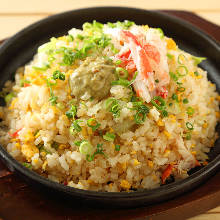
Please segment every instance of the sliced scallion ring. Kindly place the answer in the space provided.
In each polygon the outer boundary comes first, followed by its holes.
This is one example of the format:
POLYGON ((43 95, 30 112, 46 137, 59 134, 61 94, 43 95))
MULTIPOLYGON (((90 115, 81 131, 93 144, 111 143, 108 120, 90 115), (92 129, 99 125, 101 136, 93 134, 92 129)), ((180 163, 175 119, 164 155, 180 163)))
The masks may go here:
POLYGON ((193 130, 194 129, 193 124, 189 123, 191 122, 186 122, 186 126, 189 130, 193 130))
POLYGON ((127 79, 128 77, 128 71, 125 69, 121 67, 117 67, 116 70, 116 76, 117 74, 118 78, 127 79))
POLYGON ((183 65, 184 62, 180 61, 182 60, 187 61, 187 59, 185 55, 183 54, 179 54, 178 59, 177 60, 180 65, 183 65))
POLYGON ((182 77, 187 75, 188 74, 188 70, 186 66, 182 65, 178 67, 176 71, 179 77, 182 77))

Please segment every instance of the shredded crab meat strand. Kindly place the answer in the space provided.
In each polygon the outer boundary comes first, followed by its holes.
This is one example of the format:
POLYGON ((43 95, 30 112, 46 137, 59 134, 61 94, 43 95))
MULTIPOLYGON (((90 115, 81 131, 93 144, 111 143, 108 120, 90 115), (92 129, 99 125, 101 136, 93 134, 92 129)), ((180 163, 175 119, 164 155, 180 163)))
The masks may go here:
POLYGON ((146 36, 139 30, 135 30, 135 35, 130 31, 121 30, 120 35, 120 40, 124 42, 124 44, 120 52, 115 56, 122 61, 121 66, 127 69, 130 74, 138 69, 138 74, 133 84, 135 90, 146 102, 150 102, 152 97, 155 95, 159 95, 164 98, 167 98, 168 92, 165 86, 169 83, 170 80, 168 72, 169 72, 166 54, 166 46, 164 42, 162 42, 160 38, 152 32, 146 36), (156 86, 155 81, 157 78, 159 81, 156 86), (161 49, 162 53, 159 52, 161 49))

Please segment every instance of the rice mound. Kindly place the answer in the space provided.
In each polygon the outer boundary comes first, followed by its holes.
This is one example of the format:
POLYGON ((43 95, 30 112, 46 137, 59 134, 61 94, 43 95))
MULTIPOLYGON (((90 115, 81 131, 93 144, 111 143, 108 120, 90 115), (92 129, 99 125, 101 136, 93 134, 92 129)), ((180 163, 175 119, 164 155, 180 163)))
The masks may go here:
MULTIPOLYGON (((179 85, 172 75, 167 87, 168 95, 165 99, 167 116, 163 116, 160 110, 149 102, 145 105, 150 109, 142 123, 135 123, 135 115, 137 111, 133 109, 133 104, 131 98, 131 88, 121 85, 112 85, 107 97, 100 100, 85 96, 77 101, 71 94, 69 83, 70 75, 88 58, 84 57, 76 60, 69 65, 63 65, 65 52, 61 51, 54 54, 49 67, 45 64, 51 56, 50 51, 61 48, 82 48, 84 40, 82 36, 94 34, 97 30, 93 31, 88 24, 82 30, 74 29, 70 30, 68 35, 57 38, 52 38, 50 42, 41 46, 31 62, 17 70, 14 82, 6 82, 2 92, 8 99, 5 106, 0 107, 1 126, 0 131, 0 142, 14 158, 30 169, 51 180, 62 184, 81 189, 89 190, 115 192, 128 191, 141 188, 150 189, 155 188, 174 179, 178 180, 188 177, 188 171, 195 166, 204 166, 208 164, 208 158, 207 154, 213 146, 218 136, 215 130, 215 126, 219 120, 219 97, 215 85, 208 81, 207 72, 198 67, 193 56, 179 49, 172 39, 164 36, 162 40, 166 46, 168 56, 167 61, 170 72, 175 74, 181 65, 187 67, 187 74, 178 79, 179 85), (73 122, 66 114, 72 105, 77 106, 76 118, 81 129, 79 132, 70 132, 70 128, 73 122), (120 107, 120 114, 116 118, 105 106, 106 101, 110 98, 117 99, 120 107), (52 86, 52 92, 45 79, 49 78, 56 69, 65 73, 65 80, 57 80, 56 84, 52 86), (80 151, 79 145, 82 140, 88 141, 93 146, 89 156, 80 151), (99 126, 95 131, 87 122, 92 117, 99 126), (103 138, 106 133, 115 135, 110 141, 103 138), (95 153, 100 143, 102 153, 95 153), (52 105, 51 98, 56 97, 52 105)), ((92 52, 92 56, 112 57, 120 50, 121 46, 117 39, 117 31, 123 27, 110 27, 104 24, 103 29, 105 34, 112 39, 110 43, 92 52)), ((155 30, 146 26, 138 26, 132 23, 131 27, 125 27, 129 30, 141 27, 143 31, 155 30)), ((133 90, 133 95, 137 94, 133 90)))

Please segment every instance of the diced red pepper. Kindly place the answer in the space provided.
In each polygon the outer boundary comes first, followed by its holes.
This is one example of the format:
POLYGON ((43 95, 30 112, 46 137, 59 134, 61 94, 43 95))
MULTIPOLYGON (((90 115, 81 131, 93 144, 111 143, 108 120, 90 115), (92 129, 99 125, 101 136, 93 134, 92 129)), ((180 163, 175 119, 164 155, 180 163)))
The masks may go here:
POLYGON ((9 135, 13 138, 19 137, 18 136, 18 132, 22 130, 22 128, 19 129, 13 133, 11 134, 10 132, 9 135))
POLYGON ((168 95, 168 91, 165 86, 164 86, 159 89, 161 90, 157 90, 157 95, 160 96, 165 99, 165 97, 166 99, 168 95))
POLYGON ((31 85, 28 83, 24 83, 24 87, 29 87, 31 85))
POLYGON ((169 164, 165 170, 164 171, 161 178, 162 180, 162 184, 164 184, 167 178, 171 175, 173 167, 173 165, 169 164))

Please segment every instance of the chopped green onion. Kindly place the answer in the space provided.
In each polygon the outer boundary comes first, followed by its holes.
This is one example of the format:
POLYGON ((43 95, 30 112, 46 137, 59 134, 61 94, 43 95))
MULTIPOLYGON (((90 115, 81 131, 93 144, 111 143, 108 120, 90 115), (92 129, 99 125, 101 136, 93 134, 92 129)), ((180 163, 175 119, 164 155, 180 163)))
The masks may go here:
POLYGON ((32 66, 32 68, 36 70, 43 71, 47 70, 49 67, 50 69, 50 65, 46 64, 46 65, 42 67, 32 66))
POLYGON ((87 141, 82 141, 79 147, 79 150, 81 154, 87 155, 91 154, 93 150, 93 146, 87 141))
POLYGON ((80 144, 81 144, 83 140, 79 141, 75 141, 74 143, 76 146, 80 146, 80 144))
POLYGON ((191 133, 189 132, 187 132, 185 138, 188 140, 192 139, 191 138, 191 133))
POLYGON ((70 133, 73 134, 74 134, 74 131, 80 132, 82 129, 80 125, 78 123, 83 121, 81 120, 76 120, 74 121, 73 122, 70 127, 70 133))
POLYGON ((13 98, 14 96, 15 98, 15 94, 14 93, 11 93, 7 94, 4 98, 5 101, 8 105, 9 101, 10 103, 13 98))
POLYGON ((187 61, 187 59, 185 55, 183 54, 179 54, 178 59, 177 60, 180 65, 184 64, 183 63, 182 61, 181 63, 181 59, 185 61, 187 61))
POLYGON ((24 162, 21 164, 27 168, 31 169, 32 167, 31 163, 25 162, 24 162))
POLYGON ((173 59, 174 55, 167 53, 167 56, 169 59, 173 59))
POLYGON ((199 76, 199 73, 196 71, 193 73, 197 76, 199 76))
POLYGON ((162 112, 161 112, 163 117, 168 117, 168 112, 166 110, 162 110, 162 112))
POLYGON ((92 118, 91 118, 87 120, 87 125, 92 128, 92 131, 94 131, 99 127, 100 127, 101 124, 96 121, 96 119, 92 118))
POLYGON ((189 122, 186 122, 186 126, 189 130, 193 130, 194 129, 193 125, 189 122))
POLYGON ((185 104, 189 103, 188 99, 186 98, 184 98, 183 101, 184 105, 185 104))
POLYGON ((179 77, 182 77, 187 75, 188 74, 188 70, 186 66, 182 65, 178 67, 176 71, 179 77))
POLYGON ((75 117, 77 113, 77 107, 73 105, 72 104, 70 110, 65 113, 68 118, 70 119, 75 117))
POLYGON ((173 72, 169 72, 170 77, 175 81, 179 80, 178 79, 178 76, 174 73, 173 72))
POLYGON ((83 40, 84 38, 85 37, 80 34, 77 34, 76 38, 80 40, 83 40))
POLYGON ((68 37, 68 41, 73 41, 74 39, 75 38, 71 35, 66 36, 68 37))
POLYGON ((104 144, 97 144, 97 148, 96 152, 92 155, 88 154, 86 156, 86 160, 90 162, 94 160, 95 156, 95 155, 100 154, 106 156, 104 157, 108 157, 104 154, 102 146, 104 144))
POLYGON ((120 151, 120 145, 115 145, 115 149, 116 151, 120 151))
POLYGON ((120 60, 119 60, 115 61, 116 66, 117 65, 119 65, 123 62, 120 60))
POLYGON ((116 70, 116 76, 117 74, 118 78, 127 79, 128 75, 128 71, 126 69, 119 67, 117 67, 116 70))
POLYGON ((171 98, 177 102, 179 102, 177 94, 174 93, 172 96, 173 97, 171 98))
POLYGON ((173 104, 174 103, 169 103, 169 106, 172 106, 173 104))
POLYGON ((159 80, 157 79, 154 81, 157 83, 159 83, 159 80))
POLYGON ((118 100, 113 98, 110 98, 106 100, 105 103, 105 107, 108 111, 112 112, 114 117, 119 117, 120 115, 120 108, 118 100))
POLYGON ((179 87, 178 86, 177 91, 182 92, 186 91, 185 90, 185 87, 179 87))
POLYGON ((166 103, 165 103, 164 99, 160 96, 155 96, 151 101, 151 102, 158 110, 162 110, 164 108, 166 103), (159 104, 158 104, 154 101, 157 101, 161 103, 159 104))
POLYGON ((137 111, 134 117, 136 124, 140 124, 144 122, 146 118, 146 114, 150 113, 149 112, 149 108, 143 104, 141 103, 143 102, 133 102, 134 109, 133 107, 133 109, 137 111))
POLYGON ((193 61, 194 59, 194 64, 197 66, 199 64, 204 60, 206 60, 206 58, 204 57, 200 57, 192 56, 193 61))
POLYGON ((192 107, 188 107, 187 109, 187 113, 190 117, 191 116, 193 115, 195 111, 192 107))
POLYGON ((40 144, 36 147, 38 147, 40 152, 45 152, 47 154, 53 154, 45 148, 43 144, 40 144))
POLYGON ((51 77, 55 80, 57 79, 64 80, 65 80, 65 76, 62 72, 61 74, 61 71, 57 70, 53 72, 53 77, 51 77))
POLYGON ((105 139, 107 141, 114 141, 114 140, 116 136, 115 134, 107 132, 104 136, 103 134, 103 139, 105 139))
POLYGON ((164 33, 162 29, 160 28, 156 28, 158 31, 160 35, 160 38, 163 39, 164 37, 164 33))

